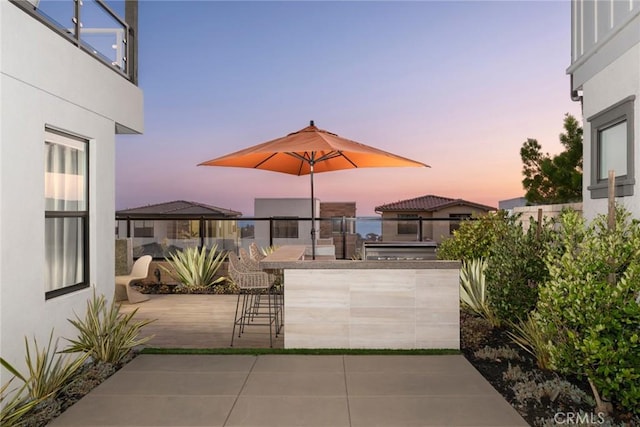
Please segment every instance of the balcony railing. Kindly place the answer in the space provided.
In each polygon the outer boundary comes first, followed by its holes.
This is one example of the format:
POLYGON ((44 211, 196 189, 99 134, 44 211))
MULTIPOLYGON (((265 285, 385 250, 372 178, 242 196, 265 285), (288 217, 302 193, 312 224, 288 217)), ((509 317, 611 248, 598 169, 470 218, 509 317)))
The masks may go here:
POLYGON ((137 42, 136 38, 137 28, 137 0, 116 1, 100 0, 9 0, 74 44, 133 82, 137 85, 137 42))
MULTIPOLYGON (((242 218, 221 218, 210 216, 179 215, 168 217, 164 215, 136 215, 134 216, 116 216, 115 238, 131 238, 133 243, 133 258, 148 254, 157 259, 161 259, 176 251, 189 247, 205 247, 210 248, 217 244, 218 249, 237 252, 239 248, 247 249, 253 241, 260 247, 277 246, 290 244, 311 245, 311 218, 294 217, 242 218)), ((336 259, 350 259, 358 257, 365 241, 388 241, 397 242, 428 241, 433 240, 437 242, 448 237, 464 218, 402 218, 383 219, 379 217, 335 217, 333 218, 317 218, 315 228, 319 241, 325 241, 329 238, 335 247, 336 259)))

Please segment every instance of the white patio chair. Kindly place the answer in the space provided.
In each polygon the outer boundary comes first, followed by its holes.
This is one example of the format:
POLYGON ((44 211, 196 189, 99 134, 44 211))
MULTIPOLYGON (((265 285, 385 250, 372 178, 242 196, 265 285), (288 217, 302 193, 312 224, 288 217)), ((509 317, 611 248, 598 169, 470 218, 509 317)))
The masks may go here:
POLYGON ((151 255, 144 255, 136 260, 129 275, 120 275, 115 277, 115 297, 116 301, 127 300, 131 303, 139 303, 149 300, 148 296, 143 294, 130 286, 133 284, 147 278, 150 264, 152 260, 151 255))

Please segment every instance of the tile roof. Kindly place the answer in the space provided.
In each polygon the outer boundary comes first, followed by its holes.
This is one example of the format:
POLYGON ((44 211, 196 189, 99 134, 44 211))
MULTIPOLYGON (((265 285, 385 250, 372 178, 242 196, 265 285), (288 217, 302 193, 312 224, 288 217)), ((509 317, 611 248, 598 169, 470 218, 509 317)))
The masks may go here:
POLYGON ((395 202, 375 207, 375 212, 406 211, 437 211, 452 206, 461 205, 470 206, 489 211, 495 210, 496 208, 460 199, 455 199, 433 195, 427 195, 419 197, 395 202))
POLYGON ((135 215, 164 215, 168 216, 175 215, 211 215, 223 217, 237 217, 243 214, 237 211, 221 208, 206 204, 187 201, 179 200, 117 211, 116 215, 120 216, 135 215))

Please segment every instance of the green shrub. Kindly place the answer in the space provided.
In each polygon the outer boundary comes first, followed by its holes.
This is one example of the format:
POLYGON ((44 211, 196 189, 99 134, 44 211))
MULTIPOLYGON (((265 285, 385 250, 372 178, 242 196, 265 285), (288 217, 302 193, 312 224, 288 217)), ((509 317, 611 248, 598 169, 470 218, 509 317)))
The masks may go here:
POLYGON ((545 248, 553 233, 551 226, 548 222, 542 223, 538 229, 538 223, 531 218, 531 225, 526 231, 517 217, 509 220, 503 229, 503 233, 494 243, 491 248, 486 273, 489 302, 500 323, 513 322, 525 317, 535 306, 538 296, 538 286, 548 278, 548 272, 545 262, 545 248))
POLYGON ((460 273, 460 300, 463 307, 487 320, 493 326, 497 326, 497 320, 489 304, 486 287, 485 274, 487 263, 485 259, 472 259, 463 261, 460 273))
POLYGON ((510 220, 506 211, 498 211, 479 216, 471 220, 461 221, 459 228, 453 232, 453 236, 443 241, 439 246, 437 252, 438 259, 449 260, 467 260, 481 258, 487 258, 494 243, 504 232, 505 227, 510 220))
POLYGON ((208 288, 227 279, 224 277, 215 277, 226 257, 226 251, 222 251, 218 252, 218 246, 214 245, 209 251, 204 246, 200 249, 196 248, 188 248, 171 254, 170 259, 165 258, 172 268, 171 269, 161 266, 164 270, 181 283, 188 289, 197 289, 208 288))
POLYGON ((119 306, 113 301, 107 308, 105 296, 101 295, 97 297, 94 292, 92 299, 87 302, 87 309, 84 319, 80 319, 77 315, 75 320, 68 319, 80 333, 76 339, 67 339, 72 344, 63 351, 67 353, 78 352, 83 352, 91 357, 94 363, 103 362, 114 364, 119 364, 126 358, 134 347, 145 343, 153 337, 138 338, 141 328, 154 321, 152 320, 133 321, 133 317, 136 313, 137 309, 125 315, 119 313, 119 306))
POLYGON ((550 274, 548 282, 541 287, 537 309, 554 344, 551 348, 551 362, 557 370, 587 376, 592 386, 599 390, 603 397, 616 402, 629 411, 640 414, 640 305, 636 299, 640 288, 640 225, 635 221, 630 221, 628 212, 618 208, 615 231, 608 230, 605 216, 598 216, 589 226, 576 212, 566 212, 561 216, 560 229, 557 239, 551 246, 546 260, 550 274))

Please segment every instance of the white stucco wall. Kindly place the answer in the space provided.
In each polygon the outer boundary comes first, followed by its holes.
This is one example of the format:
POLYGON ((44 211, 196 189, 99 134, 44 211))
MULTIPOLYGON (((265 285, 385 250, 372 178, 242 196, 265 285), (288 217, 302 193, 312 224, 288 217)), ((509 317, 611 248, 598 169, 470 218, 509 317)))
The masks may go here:
MULTIPOLYGON (((55 337, 75 337, 76 333, 67 319, 74 318, 74 312, 84 314, 87 301, 94 289, 112 299, 114 289, 114 272, 115 132, 116 123, 138 132, 143 131, 142 92, 123 77, 91 57, 9 2, 3 0, 0 5, 0 234, 0 354, 11 363, 22 369, 24 358, 24 336, 45 346, 52 329, 55 337), (82 136, 90 141, 89 195, 90 223, 90 288, 47 300, 44 287, 44 144, 45 126, 50 126, 82 136)), ((6 382, 6 372, 2 372, 0 383, 6 382)), ((66 341, 61 339, 60 346, 67 345, 66 341)))
MULTIPOLYGON (((592 199, 588 188, 590 184, 591 146, 591 130, 590 123, 585 120, 627 97, 632 95, 636 96, 634 107, 634 150, 635 176, 636 182, 633 196, 616 198, 617 202, 623 205, 631 211, 636 218, 640 218, 640 79, 640 43, 634 46, 590 79, 583 84, 583 115, 585 119, 583 124, 584 132, 583 142, 584 150, 583 162, 585 172, 583 178, 583 215, 589 220, 599 213, 607 213, 607 199, 592 199)), ((640 17, 636 25, 640 32, 640 17)))

